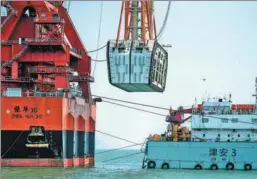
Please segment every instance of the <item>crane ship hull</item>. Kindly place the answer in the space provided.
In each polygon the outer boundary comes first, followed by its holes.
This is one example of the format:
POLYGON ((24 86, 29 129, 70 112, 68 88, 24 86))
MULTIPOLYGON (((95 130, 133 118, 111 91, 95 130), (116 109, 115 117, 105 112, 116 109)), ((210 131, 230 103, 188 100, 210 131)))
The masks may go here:
POLYGON ((94 166, 94 145, 95 107, 94 105, 90 111, 89 104, 85 103, 83 99, 69 99, 60 95, 57 97, 51 97, 47 98, 39 97, 16 97, 8 98, 4 97, 1 99, 2 105, 2 124, 1 137, 2 141, 1 149, 2 155, 1 166, 49 166, 56 167, 61 166, 65 167, 80 166, 94 166))
POLYGON ((96 106, 96 102, 92 97, 90 83, 95 80, 90 76, 91 70, 91 59, 86 50, 65 7, 63 1, 5 1, 1 3, 1 7, 5 8, 7 14, 1 17, 2 22, 1 31, 1 148, 1 166, 17 166, 21 167, 30 166, 62 167, 85 166, 94 166, 96 106))

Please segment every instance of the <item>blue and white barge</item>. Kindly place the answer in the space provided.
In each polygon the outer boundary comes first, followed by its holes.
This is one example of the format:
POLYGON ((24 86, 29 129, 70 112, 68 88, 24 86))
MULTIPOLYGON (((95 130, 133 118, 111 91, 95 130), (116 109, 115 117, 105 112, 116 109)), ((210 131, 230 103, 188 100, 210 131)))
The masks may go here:
POLYGON ((195 105, 190 109, 184 109, 181 107, 177 110, 170 110, 170 114, 167 116, 166 121, 168 124, 167 130, 162 135, 150 135, 146 142, 144 150, 145 156, 143 162, 143 168, 161 168, 165 169, 169 168, 180 169, 203 169, 214 170, 223 169, 232 170, 236 169, 241 170, 248 170, 257 169, 257 113, 256 104, 232 104, 231 95, 229 99, 220 98, 210 101, 206 101, 201 104, 195 105), (191 115, 185 119, 184 115, 191 115), (188 122, 189 126, 184 125, 188 122))

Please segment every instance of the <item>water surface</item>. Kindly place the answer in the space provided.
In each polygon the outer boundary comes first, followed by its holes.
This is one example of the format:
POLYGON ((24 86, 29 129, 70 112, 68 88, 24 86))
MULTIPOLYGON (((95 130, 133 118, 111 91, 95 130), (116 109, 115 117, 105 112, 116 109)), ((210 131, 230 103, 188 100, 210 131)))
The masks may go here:
POLYGON ((1 168, 1 178, 6 179, 62 179, 66 178, 73 179, 96 179, 100 178, 103 179, 131 179, 129 178, 138 179, 155 179, 159 178, 164 179, 209 179, 213 178, 218 179, 257 179, 257 171, 228 171, 222 170, 216 171, 204 170, 200 171, 190 170, 183 170, 171 169, 167 170, 157 169, 141 169, 143 154, 135 155, 129 157, 111 161, 107 162, 102 162, 102 161, 118 157, 132 154, 139 152, 135 150, 124 150, 118 151, 105 153, 96 155, 96 166, 93 168, 86 168, 82 167, 78 168, 35 168, 31 167, 15 168, 1 168))

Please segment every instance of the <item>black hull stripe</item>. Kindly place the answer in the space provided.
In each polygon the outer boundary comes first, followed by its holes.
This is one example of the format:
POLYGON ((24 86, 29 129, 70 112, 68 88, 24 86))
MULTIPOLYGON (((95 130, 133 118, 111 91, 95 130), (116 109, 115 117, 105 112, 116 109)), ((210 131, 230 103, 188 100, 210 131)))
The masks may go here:
POLYGON ((28 137, 29 131, 11 131, 1 130, 1 155, 3 159, 31 159, 35 158, 62 159, 71 159, 74 157, 86 157, 84 156, 94 157, 95 149, 95 132, 73 131, 45 131, 46 140, 49 145, 49 148, 27 148, 26 145, 28 137), (13 146, 12 145, 17 138, 19 138, 13 146))

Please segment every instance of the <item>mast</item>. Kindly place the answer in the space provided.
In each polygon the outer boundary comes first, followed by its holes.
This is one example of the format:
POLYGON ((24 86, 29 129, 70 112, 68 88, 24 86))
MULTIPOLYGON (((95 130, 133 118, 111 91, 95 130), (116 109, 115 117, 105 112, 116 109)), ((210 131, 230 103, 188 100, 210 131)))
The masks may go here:
POLYGON ((155 20, 153 10, 153 2, 151 1, 125 1, 123 0, 120 13, 120 17, 117 35, 116 41, 120 41, 120 35, 122 20, 124 10, 125 8, 125 14, 124 33, 124 40, 154 40, 156 37, 156 31, 155 20))
POLYGON ((257 108, 257 78, 256 76, 255 83, 255 96, 254 94, 255 98, 255 111, 257 108))
POLYGON ((139 21, 138 17, 139 5, 138 1, 133 1, 132 3, 131 10, 132 24, 133 25, 128 28, 131 29, 132 33, 132 40, 137 40, 138 38, 138 19, 139 21))

